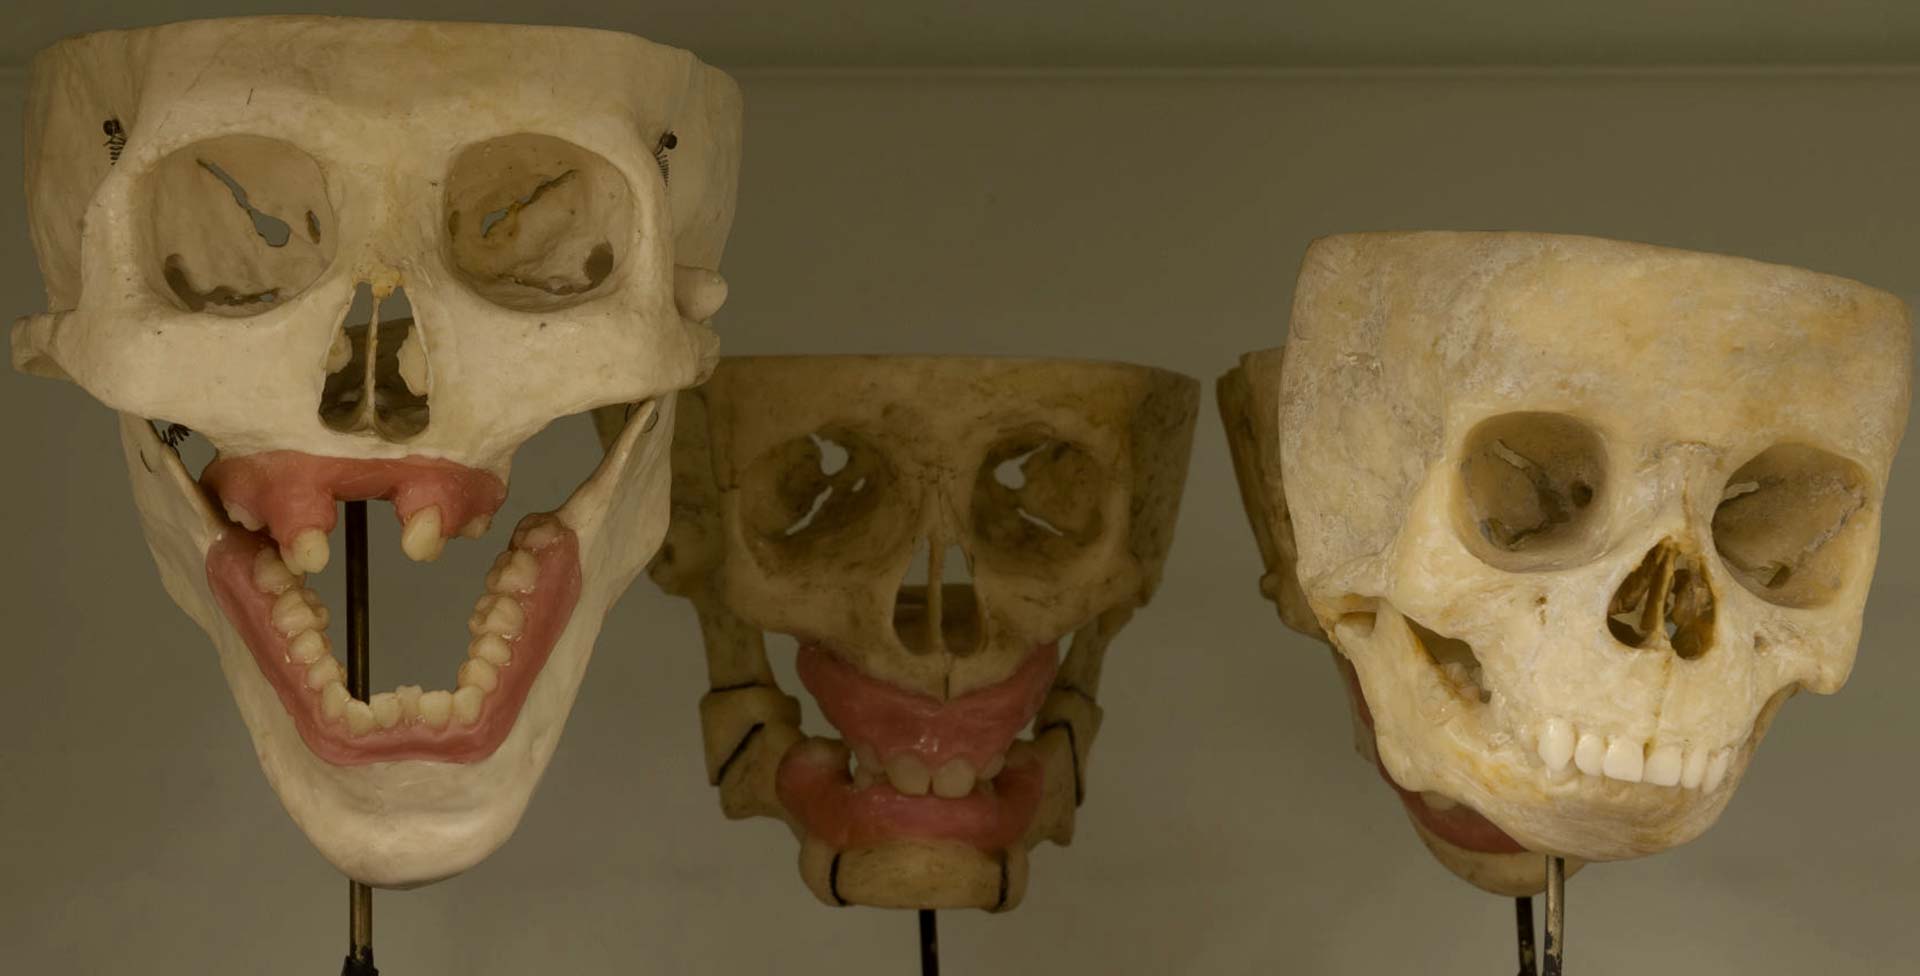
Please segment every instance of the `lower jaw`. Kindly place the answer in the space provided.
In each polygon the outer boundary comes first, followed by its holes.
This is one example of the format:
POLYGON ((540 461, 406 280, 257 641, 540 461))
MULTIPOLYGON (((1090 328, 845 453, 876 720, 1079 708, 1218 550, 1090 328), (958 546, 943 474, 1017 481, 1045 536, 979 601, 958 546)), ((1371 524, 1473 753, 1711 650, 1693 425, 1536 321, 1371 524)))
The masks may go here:
POLYGON ((871 848, 897 842, 958 844, 984 853, 1024 847, 1024 839, 1038 808, 1045 784, 1042 764, 1022 742, 1009 751, 1006 766, 990 783, 963 797, 913 796, 901 793, 885 781, 857 788, 842 758, 818 754, 803 743, 784 756, 777 775, 778 798, 810 838, 837 851, 871 848))
POLYGON ((344 719, 325 716, 320 692, 307 686, 308 665, 296 661, 290 652, 290 640, 272 625, 269 614, 276 598, 252 585, 253 562, 259 552, 275 547, 265 536, 232 527, 207 550, 206 569, 213 593, 227 619, 244 640, 261 673, 276 694, 308 750, 323 761, 339 767, 405 760, 423 760, 456 764, 472 763, 494 754, 512 730, 536 678, 569 621, 583 585, 576 536, 562 527, 554 541, 533 553, 540 567, 534 592, 519 596, 526 609, 525 625, 513 643, 512 661, 498 668, 498 684, 484 696, 477 715, 469 722, 453 718, 437 725, 409 716, 392 725, 354 734, 344 719))

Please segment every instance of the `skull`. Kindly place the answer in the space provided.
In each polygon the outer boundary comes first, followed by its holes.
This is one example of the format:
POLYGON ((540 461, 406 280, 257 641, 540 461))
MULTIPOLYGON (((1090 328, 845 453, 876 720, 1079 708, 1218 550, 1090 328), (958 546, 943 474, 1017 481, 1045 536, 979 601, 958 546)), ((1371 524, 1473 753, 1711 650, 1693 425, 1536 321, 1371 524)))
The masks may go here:
POLYGON ((801 839, 800 871, 810 891, 830 905, 1006 910, 1024 895, 1028 849, 1042 840, 1068 843, 1102 712, 1095 699, 1106 646, 1154 589, 1172 533, 1198 397, 1195 383, 1177 374, 1121 364, 963 358, 807 357, 725 359, 707 384, 686 401, 675 443, 673 522, 651 575, 668 591, 691 599, 699 611, 713 688, 701 705, 708 772, 730 817, 766 816, 786 820, 801 839), (802 736, 799 702, 780 691, 767 665, 763 631, 795 637, 799 675, 843 740, 802 736), (1015 741, 1030 722, 1034 738, 1015 741))
POLYGON ((1594 239, 1531 234, 1398 233, 1341 236, 1317 242, 1305 258, 1286 350, 1255 354, 1223 382, 1222 398, 1245 498, 1270 569, 1262 586, 1295 628, 1326 633, 1341 656, 1378 759, 1430 847, 1450 868, 1490 890, 1525 894, 1539 879, 1497 856, 1533 851, 1598 861, 1651 854, 1698 836, 1724 809, 1776 710, 1797 688, 1834 693, 1850 671, 1876 552, 1885 481, 1904 424, 1909 388, 1909 314, 1899 299, 1847 280, 1752 261, 1594 239))
POLYGON ((266 774, 294 819, 330 862, 362 882, 401 887, 447 877, 481 860, 509 836, 559 738, 605 611, 649 558, 666 529, 672 391, 697 383, 716 358, 706 323, 725 295, 716 267, 731 217, 738 162, 739 94, 730 80, 684 53, 621 34, 587 30, 292 17, 197 22, 79 37, 46 50, 34 63, 27 158, 31 224, 52 310, 15 326, 14 363, 24 371, 71 380, 120 413, 122 445, 149 545, 169 594, 211 637, 266 774), (510 462, 520 444, 558 417, 612 404, 638 403, 606 458, 559 509, 523 522, 487 579, 453 691, 407 687, 355 700, 325 632, 330 614, 302 581, 327 566, 338 500, 392 500, 409 557, 431 561, 454 535, 481 536, 506 496, 510 462), (190 427, 217 451, 198 482, 154 423, 190 427), (416 315, 383 323, 377 307, 402 288, 416 315), (356 289, 372 293, 376 311, 365 321, 346 320, 356 289))

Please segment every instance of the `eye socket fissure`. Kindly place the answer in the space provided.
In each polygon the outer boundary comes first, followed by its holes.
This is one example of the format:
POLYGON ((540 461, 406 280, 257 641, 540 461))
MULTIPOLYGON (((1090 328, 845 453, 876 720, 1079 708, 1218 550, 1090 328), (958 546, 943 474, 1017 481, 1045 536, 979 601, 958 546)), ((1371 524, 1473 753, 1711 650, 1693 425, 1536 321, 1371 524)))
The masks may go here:
POLYGON ((1482 421, 1466 436, 1459 464, 1455 512, 1461 536, 1477 557, 1498 568, 1515 572, 1573 565, 1600 542, 1594 529, 1607 473, 1605 449, 1598 431, 1572 416, 1542 412, 1500 414, 1482 421))
POLYGON ((975 476, 971 504, 976 557, 989 559, 1003 566, 1040 572, 1091 547, 1101 536, 1105 527, 1102 506, 1111 486, 1111 476, 1086 447, 1042 432, 1026 431, 1005 437, 988 450, 975 476))
POLYGON ((883 453, 858 433, 831 425, 782 442, 754 459, 741 475, 741 512, 751 545, 768 558, 781 562, 865 560, 885 556, 884 523, 894 507, 894 474, 883 453))
POLYGON ((625 178, 608 160, 580 146, 549 136, 523 132, 470 146, 456 157, 446 182, 445 223, 448 260, 469 287, 492 303, 521 311, 547 311, 569 306, 599 291, 617 269, 633 229, 633 202, 625 178))
POLYGON ((1846 583, 1859 547, 1867 541, 1870 499, 1866 474, 1858 465, 1842 457, 1808 445, 1785 443, 1769 447, 1730 475, 1712 520, 1713 539, 1723 564, 1745 589, 1769 603, 1796 608, 1818 607, 1835 598, 1846 583))

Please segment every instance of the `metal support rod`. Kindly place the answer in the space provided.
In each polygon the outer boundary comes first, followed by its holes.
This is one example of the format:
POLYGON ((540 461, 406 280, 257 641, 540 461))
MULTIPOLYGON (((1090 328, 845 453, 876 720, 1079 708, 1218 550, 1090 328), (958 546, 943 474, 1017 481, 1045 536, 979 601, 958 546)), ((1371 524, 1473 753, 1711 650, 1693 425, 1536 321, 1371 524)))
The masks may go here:
MULTIPOLYGON (((369 697, 370 621, 366 501, 346 502, 346 625, 348 690, 355 699, 364 701, 369 697)), ((342 968, 342 976, 379 976, 373 960, 372 937, 372 889, 358 881, 350 881, 350 948, 342 968)))
POLYGON ((1565 901, 1565 865, 1563 857, 1549 856, 1546 863, 1545 920, 1546 931, 1541 976, 1562 976, 1563 970, 1565 901))
POLYGON ((1515 899, 1515 906, 1519 965, 1518 976, 1537 976, 1536 959, 1535 932, 1532 899, 1524 896, 1515 899))
POLYGON ((918 911, 921 969, 922 976, 939 976, 939 959, 935 910, 923 909, 918 911))

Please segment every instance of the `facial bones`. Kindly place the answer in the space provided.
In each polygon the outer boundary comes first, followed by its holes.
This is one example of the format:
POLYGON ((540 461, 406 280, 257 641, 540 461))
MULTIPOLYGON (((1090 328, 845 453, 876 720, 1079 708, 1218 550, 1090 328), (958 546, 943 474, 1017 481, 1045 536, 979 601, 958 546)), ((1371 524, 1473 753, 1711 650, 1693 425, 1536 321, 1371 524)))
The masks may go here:
POLYGON ((1094 699, 1106 646, 1157 584, 1183 481, 1197 394, 1192 380, 1157 370, 1105 363, 888 357, 726 358, 708 384, 684 399, 675 451, 673 523, 652 574, 666 590, 691 599, 700 613, 713 689, 700 706, 710 776, 730 817, 767 816, 788 821, 802 841, 801 876, 824 903, 909 908, 1012 909, 1025 892, 1028 849, 1042 840, 1069 841, 1101 712, 1094 699), (766 663, 763 633, 795 636, 800 676, 844 740, 802 736, 799 703, 779 690, 766 663), (1033 739, 1015 739, 1032 722, 1033 739))
POLYGON ((666 527, 671 392, 698 382, 716 356, 705 322, 725 296, 716 268, 733 211, 740 104, 732 81, 682 52, 605 31, 293 17, 197 22, 74 38, 41 54, 33 69, 28 154, 31 223, 52 310, 15 326, 15 366, 77 383, 121 414, 122 445, 145 530, 168 593, 211 635, 264 769, 289 812, 328 859, 353 878, 389 887, 425 883, 465 870, 510 835, 557 741, 605 611, 649 557, 666 527), (485 582, 453 691, 406 687, 352 701, 325 631, 330 615, 302 580, 327 566, 338 500, 392 500, 409 557, 431 561, 453 536, 480 536, 504 500, 514 450, 556 417, 637 402, 605 460, 560 508, 525 521, 485 582), (187 426, 218 450, 198 484, 153 424, 187 426), (413 320, 345 322, 356 286, 383 300, 404 287, 413 320))
POLYGON ((1910 313, 1897 298, 1850 281, 1757 262, 1595 239, 1524 234, 1408 233, 1339 236, 1315 243, 1304 264, 1283 364, 1274 352, 1253 355, 1222 392, 1247 502, 1271 569, 1262 586, 1294 627, 1323 629, 1350 667, 1386 773, 1409 799, 1411 816, 1444 862, 1492 891, 1523 884, 1512 877, 1472 877, 1485 863, 1451 856, 1525 850, 1599 860, 1648 855, 1698 836, 1723 810, 1776 710, 1795 689, 1836 692, 1850 670, 1875 557, 1886 478, 1904 424, 1909 392, 1910 313))

